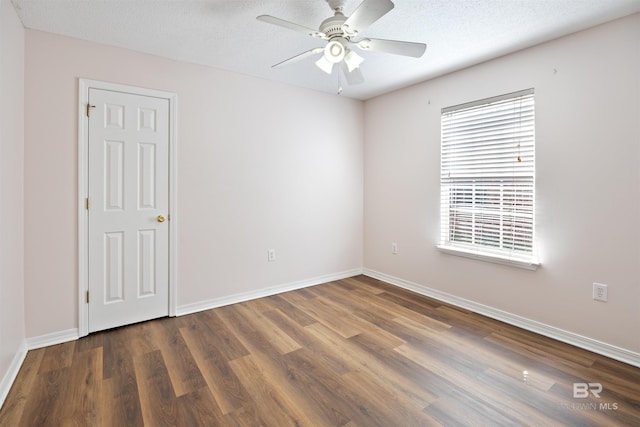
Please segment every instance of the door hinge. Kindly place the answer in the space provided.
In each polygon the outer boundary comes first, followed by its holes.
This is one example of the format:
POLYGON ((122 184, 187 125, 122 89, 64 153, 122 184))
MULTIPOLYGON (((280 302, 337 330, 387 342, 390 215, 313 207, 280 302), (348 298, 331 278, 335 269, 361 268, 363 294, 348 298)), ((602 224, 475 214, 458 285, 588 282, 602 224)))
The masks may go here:
POLYGON ((88 103, 86 106, 86 113, 87 117, 90 117, 92 107, 93 108, 95 108, 95 105, 92 105, 88 103))
POLYGON ((88 304, 90 301, 90 293, 87 289, 86 294, 86 303, 88 304))
POLYGON ((90 202, 88 197, 87 196, 85 205, 87 210, 91 209, 90 208, 90 202))

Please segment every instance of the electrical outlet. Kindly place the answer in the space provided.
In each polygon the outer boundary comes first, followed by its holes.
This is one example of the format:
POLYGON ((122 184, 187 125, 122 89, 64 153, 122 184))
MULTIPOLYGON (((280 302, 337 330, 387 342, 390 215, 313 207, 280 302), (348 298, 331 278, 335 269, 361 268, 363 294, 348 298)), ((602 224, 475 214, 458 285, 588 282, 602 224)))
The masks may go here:
POLYGON ((396 254, 398 254, 398 248, 397 243, 392 243, 391 246, 391 253, 395 255, 396 254))
POLYGON ((268 262, 273 262, 276 260, 276 256, 275 249, 269 249, 267 258, 268 262))
POLYGON ((604 284, 597 283, 593 283, 593 299, 597 301, 606 302, 608 301, 608 285, 604 284))

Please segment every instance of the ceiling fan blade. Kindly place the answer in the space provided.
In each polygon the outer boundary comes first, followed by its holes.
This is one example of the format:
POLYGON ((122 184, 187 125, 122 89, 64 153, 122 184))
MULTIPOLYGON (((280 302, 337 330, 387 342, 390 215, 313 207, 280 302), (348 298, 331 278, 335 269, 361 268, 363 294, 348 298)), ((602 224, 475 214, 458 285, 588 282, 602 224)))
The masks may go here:
POLYGON ((379 51, 399 55, 414 57, 421 57, 425 52, 427 45, 423 43, 378 39, 367 38, 354 43, 361 49, 364 50, 379 51))
POLYGON ((394 8, 394 4, 389 0, 364 0, 344 23, 343 25, 343 29, 348 35, 352 36, 362 31, 394 8))
POLYGON ((321 47, 318 47, 302 53, 290 58, 283 61, 272 66, 272 68, 276 68, 296 62, 315 54, 320 53, 325 49, 321 47))
POLYGON ((268 15, 259 15, 256 19, 261 21, 279 26, 290 29, 295 31, 302 32, 310 36, 323 39, 327 39, 327 36, 323 33, 317 30, 313 29, 278 18, 268 15))
POLYGON ((364 82, 364 78, 359 68, 355 68, 350 73, 345 62, 343 60, 340 64, 341 69, 346 78, 348 85, 355 85, 360 84, 364 82))

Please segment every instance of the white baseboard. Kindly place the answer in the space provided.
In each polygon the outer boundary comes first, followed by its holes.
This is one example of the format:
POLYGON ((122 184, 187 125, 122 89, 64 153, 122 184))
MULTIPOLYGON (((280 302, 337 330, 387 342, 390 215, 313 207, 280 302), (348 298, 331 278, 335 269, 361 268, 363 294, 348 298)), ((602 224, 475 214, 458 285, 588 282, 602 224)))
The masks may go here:
POLYGON ((184 305, 177 307, 177 315, 180 316, 246 301, 273 295, 280 293, 312 286, 359 275, 363 273, 363 269, 356 269, 333 274, 320 276, 312 278, 251 291, 208 300, 184 305))
POLYGON ((24 360, 26 356, 28 350, 26 341, 23 341, 18 350, 14 356, 9 367, 7 371, 3 377, 0 382, 0 409, 3 405, 5 400, 8 395, 11 388, 16 378, 24 360))
POLYGON ((640 367, 640 354, 632 351, 577 334, 504 311, 446 293, 412 282, 365 268, 363 274, 370 277, 381 280, 388 283, 474 312, 539 334, 544 336, 558 340, 628 364, 633 366, 640 367))
POLYGON ((79 333, 77 328, 75 328, 66 330, 43 335, 30 338, 27 339, 27 346, 29 350, 32 350, 44 347, 62 343, 79 339, 79 333))

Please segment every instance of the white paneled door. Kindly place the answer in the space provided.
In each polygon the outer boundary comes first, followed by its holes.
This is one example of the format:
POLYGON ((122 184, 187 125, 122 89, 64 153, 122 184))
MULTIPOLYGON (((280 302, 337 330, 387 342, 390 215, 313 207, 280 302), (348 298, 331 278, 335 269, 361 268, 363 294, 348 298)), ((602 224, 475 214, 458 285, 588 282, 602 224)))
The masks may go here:
POLYGON ((169 99, 92 88, 88 90, 88 263, 88 333, 169 315, 169 99))

